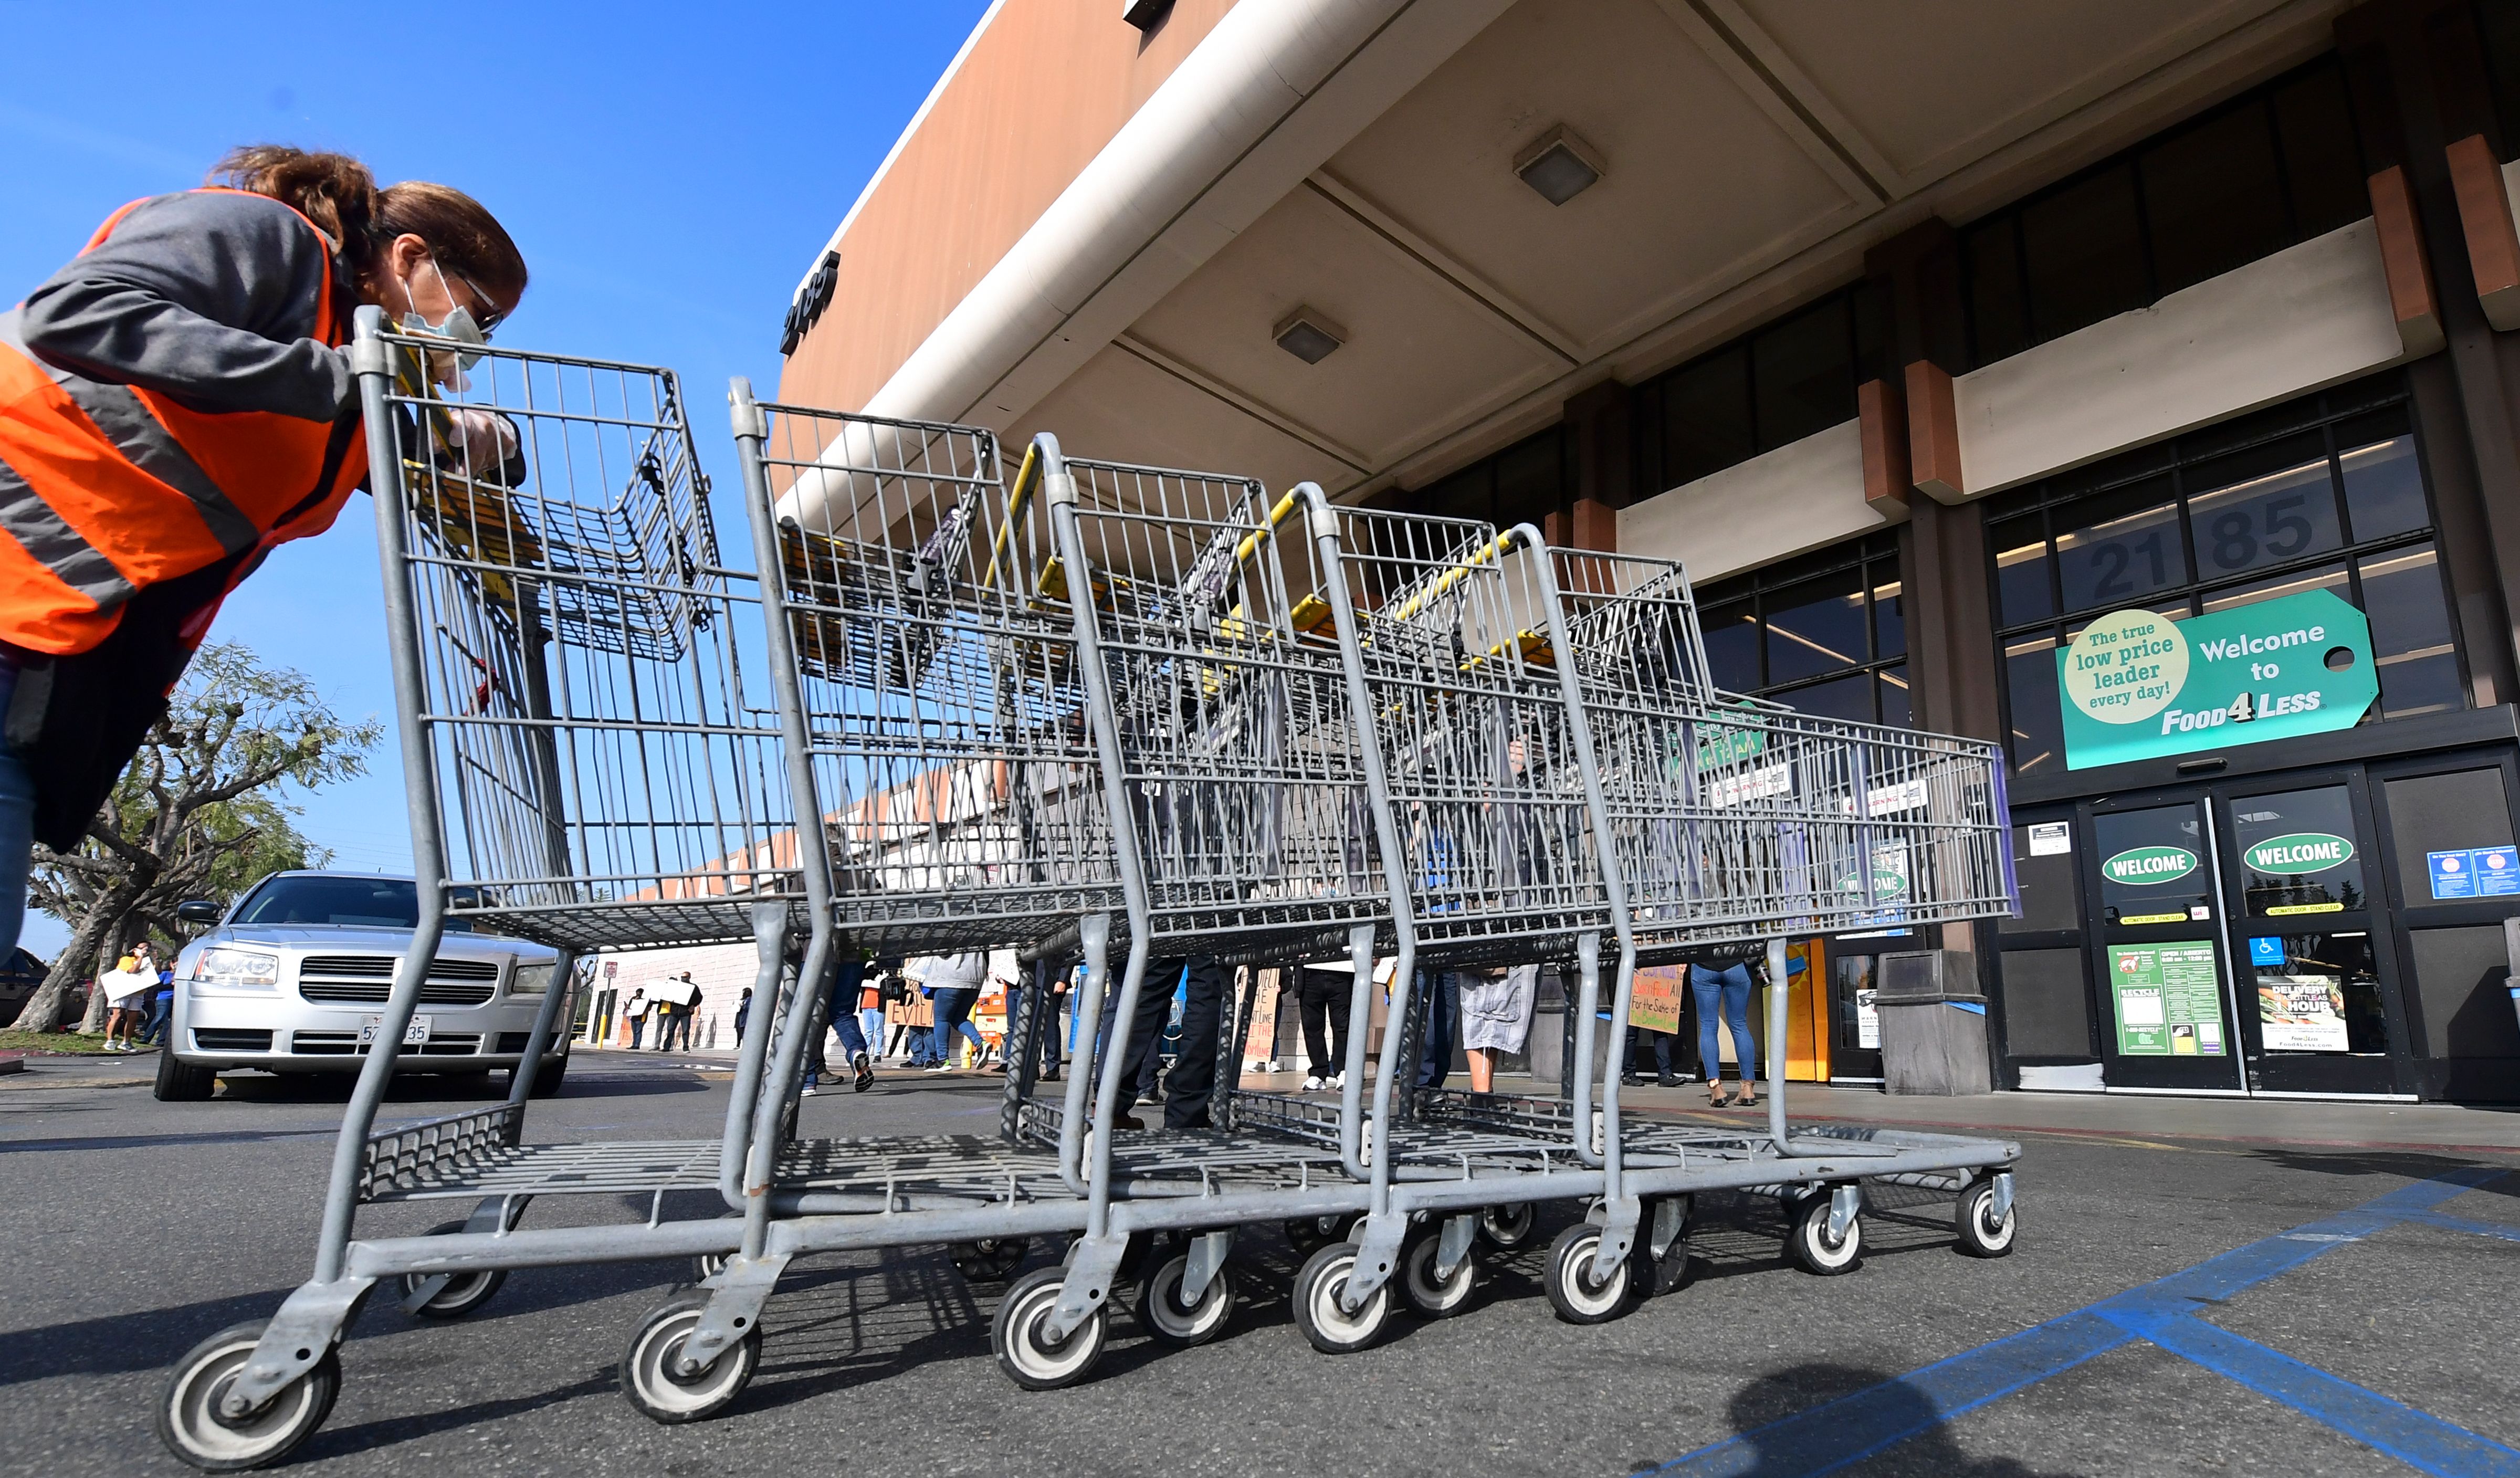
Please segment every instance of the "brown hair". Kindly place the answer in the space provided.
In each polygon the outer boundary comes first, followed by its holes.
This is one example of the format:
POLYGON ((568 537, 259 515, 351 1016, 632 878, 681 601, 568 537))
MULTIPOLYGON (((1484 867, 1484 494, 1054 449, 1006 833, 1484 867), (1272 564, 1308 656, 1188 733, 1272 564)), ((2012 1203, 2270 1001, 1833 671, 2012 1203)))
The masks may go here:
POLYGON ((373 174, 357 159, 336 153, 313 153, 277 145, 253 145, 233 150, 213 168, 206 182, 276 199, 295 208, 360 259, 365 256, 380 195, 373 174))
POLYGON ((472 197, 447 186, 425 182, 403 182, 381 191, 372 236, 379 246, 405 233, 421 236, 442 267, 473 285, 513 308, 525 290, 529 273, 520 251, 494 216, 472 197))
POLYGON ((206 182, 274 198, 298 210, 339 243, 361 270, 379 248, 404 233, 422 237, 440 265, 512 308, 524 291, 529 274, 520 251, 493 215, 474 199, 450 187, 427 182, 403 182, 380 190, 367 166, 347 156, 273 145, 237 148, 220 160, 206 182))

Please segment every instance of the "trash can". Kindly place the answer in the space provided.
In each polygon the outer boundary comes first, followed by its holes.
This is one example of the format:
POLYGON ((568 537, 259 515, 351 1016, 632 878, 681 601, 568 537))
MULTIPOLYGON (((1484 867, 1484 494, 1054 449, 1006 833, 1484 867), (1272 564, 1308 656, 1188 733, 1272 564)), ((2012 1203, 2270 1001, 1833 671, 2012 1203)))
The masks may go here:
POLYGON ((1876 1005, 1886 1092, 1891 1094, 1944 1096, 1980 1095, 1993 1091, 1985 998, 1978 986, 1975 958, 1964 951, 1931 950, 1882 954, 1878 961, 1876 1005))

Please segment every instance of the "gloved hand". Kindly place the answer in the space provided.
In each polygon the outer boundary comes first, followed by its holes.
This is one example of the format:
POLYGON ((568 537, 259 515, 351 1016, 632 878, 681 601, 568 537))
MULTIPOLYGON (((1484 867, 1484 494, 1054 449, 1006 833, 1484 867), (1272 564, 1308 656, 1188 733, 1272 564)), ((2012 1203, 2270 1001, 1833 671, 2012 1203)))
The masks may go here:
POLYGON ((519 452, 521 442, 515 423, 505 416, 479 407, 446 407, 445 464, 484 476, 508 465, 519 452))

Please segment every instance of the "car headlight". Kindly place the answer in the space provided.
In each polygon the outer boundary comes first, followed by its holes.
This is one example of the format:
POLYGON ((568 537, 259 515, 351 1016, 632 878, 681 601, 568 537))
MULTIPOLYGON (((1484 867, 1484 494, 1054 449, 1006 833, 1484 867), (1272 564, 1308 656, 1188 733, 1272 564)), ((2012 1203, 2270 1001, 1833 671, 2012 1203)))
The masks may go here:
POLYGON ((508 989, 510 995, 539 995, 549 990, 557 966, 552 963, 518 964, 511 973, 508 989))
POLYGON ((277 958, 235 949, 213 948, 202 952, 195 962, 192 981, 196 991, 241 991, 267 992, 277 989, 277 958))

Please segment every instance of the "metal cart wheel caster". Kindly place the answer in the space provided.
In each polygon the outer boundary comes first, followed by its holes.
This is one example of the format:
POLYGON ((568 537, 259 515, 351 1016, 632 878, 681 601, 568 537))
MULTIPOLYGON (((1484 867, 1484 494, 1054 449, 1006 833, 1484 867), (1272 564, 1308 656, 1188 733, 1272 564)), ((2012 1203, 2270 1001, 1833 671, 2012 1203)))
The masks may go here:
POLYGON ((1686 1280, 1688 1260, 1688 1235, 1693 1211, 1693 1197, 1685 1193, 1670 1198, 1646 1200, 1631 1276, 1641 1282, 1640 1297, 1659 1297, 1675 1290, 1686 1280), (1678 1229, 1659 1259, 1653 1255, 1650 1243, 1657 1231, 1662 1205, 1677 1202, 1678 1229))
POLYGON ((2000 1219, 1993 1213, 1997 1187, 1991 1180, 1981 1180, 1962 1192, 1955 1203, 1955 1218, 1958 1250, 1964 1255, 1980 1258, 2000 1258, 2011 1253, 2017 1229, 2017 1204, 2005 1207, 2000 1219))
POLYGON ((199 1343, 181 1359, 171 1373, 156 1410, 156 1426, 159 1439, 174 1456, 197 1469, 211 1472, 235 1472, 266 1466, 286 1458, 322 1425, 338 1397, 340 1376, 337 1349, 329 1349, 320 1361, 259 1411, 234 1420, 220 1413, 219 1402, 251 1356, 268 1321, 256 1321, 231 1326, 199 1343))
POLYGON ((992 1237, 951 1244, 948 1258, 962 1277, 974 1282, 1001 1282, 1011 1276, 1022 1263, 1029 1249, 1028 1239, 1020 1237, 992 1237))
POLYGON ((1289 1219, 1283 1225, 1283 1232, 1292 1248, 1299 1256, 1308 1257, 1321 1248, 1333 1242, 1347 1239, 1346 1232, 1354 1218, 1352 1213, 1331 1213, 1318 1216, 1289 1219))
POLYGON ((1439 1280, 1437 1273, 1441 1239, 1441 1224, 1418 1231, 1404 1244, 1400 1257, 1400 1283, 1404 1299, 1417 1314, 1429 1319, 1445 1319, 1462 1312, 1468 1305, 1476 1275, 1475 1254, 1466 1250, 1450 1277, 1439 1280))
POLYGON ((1031 1390, 1058 1389, 1083 1379, 1099 1359, 1107 1340, 1107 1309, 1099 1305, 1062 1340, 1052 1341, 1045 1326, 1049 1316, 1059 1301, 1066 1269, 1043 1267, 1015 1281, 1001 1304, 992 1326, 992 1345, 1001 1369, 1018 1385, 1031 1390))
MULTIPOLYGON (((504 1269, 445 1275, 444 1286, 425 1301, 412 1307, 411 1312, 423 1318, 445 1320, 462 1318, 488 1301, 499 1290, 508 1275, 504 1269)), ((406 1299, 417 1294, 423 1284, 441 1275, 407 1273, 401 1276, 401 1285, 406 1299)), ((430 1228, 427 1235, 442 1235, 464 1232, 466 1222, 452 1221, 430 1228)))
POLYGON ((1844 1275, 1856 1269, 1862 1253, 1862 1221, 1860 1216, 1848 1222, 1842 1237, 1831 1240, 1828 1229, 1832 1198, 1826 1194, 1816 1194, 1803 1199, 1790 1208, 1793 1224, 1787 1239, 1787 1249, 1794 1262, 1808 1273, 1827 1276, 1844 1275))
POLYGON ((649 1314, 630 1339, 621 1360, 621 1391, 635 1409, 658 1423, 677 1424, 705 1418, 724 1409, 742 1392, 758 1365, 762 1337, 757 1323, 708 1365, 688 1372, 681 1368, 683 1344, 699 1322, 712 1295, 705 1290, 688 1290, 671 1298, 649 1314))
POLYGON ((1293 1312, 1297 1325, 1314 1348, 1326 1354, 1341 1354, 1367 1349, 1378 1339, 1386 1326, 1391 1304, 1389 1283, 1379 1286, 1362 1306, 1351 1314, 1339 1304, 1360 1249, 1354 1242, 1343 1241, 1320 1248, 1307 1261, 1294 1281, 1293 1312))
POLYGON ((1610 1321, 1629 1313, 1637 1301, 1632 1258, 1622 1261, 1606 1280, 1595 1281, 1591 1269, 1599 1247, 1600 1227, 1580 1222, 1561 1231, 1551 1245, 1544 1288, 1556 1316, 1566 1323, 1593 1324, 1610 1321))
MULTIPOLYGON (((720 1274, 733 1259, 734 1252, 707 1252, 694 1255, 694 1283, 703 1283, 720 1274)), ((721 1215, 721 1220, 741 1220, 741 1213, 727 1212, 721 1215)))
POLYGON ((1194 1307, 1181 1301, 1181 1290, 1188 1274, 1189 1256, 1187 1251, 1174 1255, 1148 1271, 1138 1284, 1135 1306, 1138 1320, 1147 1334, 1157 1342, 1173 1348, 1189 1348, 1207 1343, 1222 1331, 1235 1304, 1231 1264, 1219 1267, 1194 1307))
POLYGON ((1478 1215, 1478 1233, 1490 1246, 1501 1252, 1509 1253, 1519 1250, 1530 1242, 1536 1231, 1536 1206, 1525 1201, 1515 1205, 1485 1208, 1478 1215))

